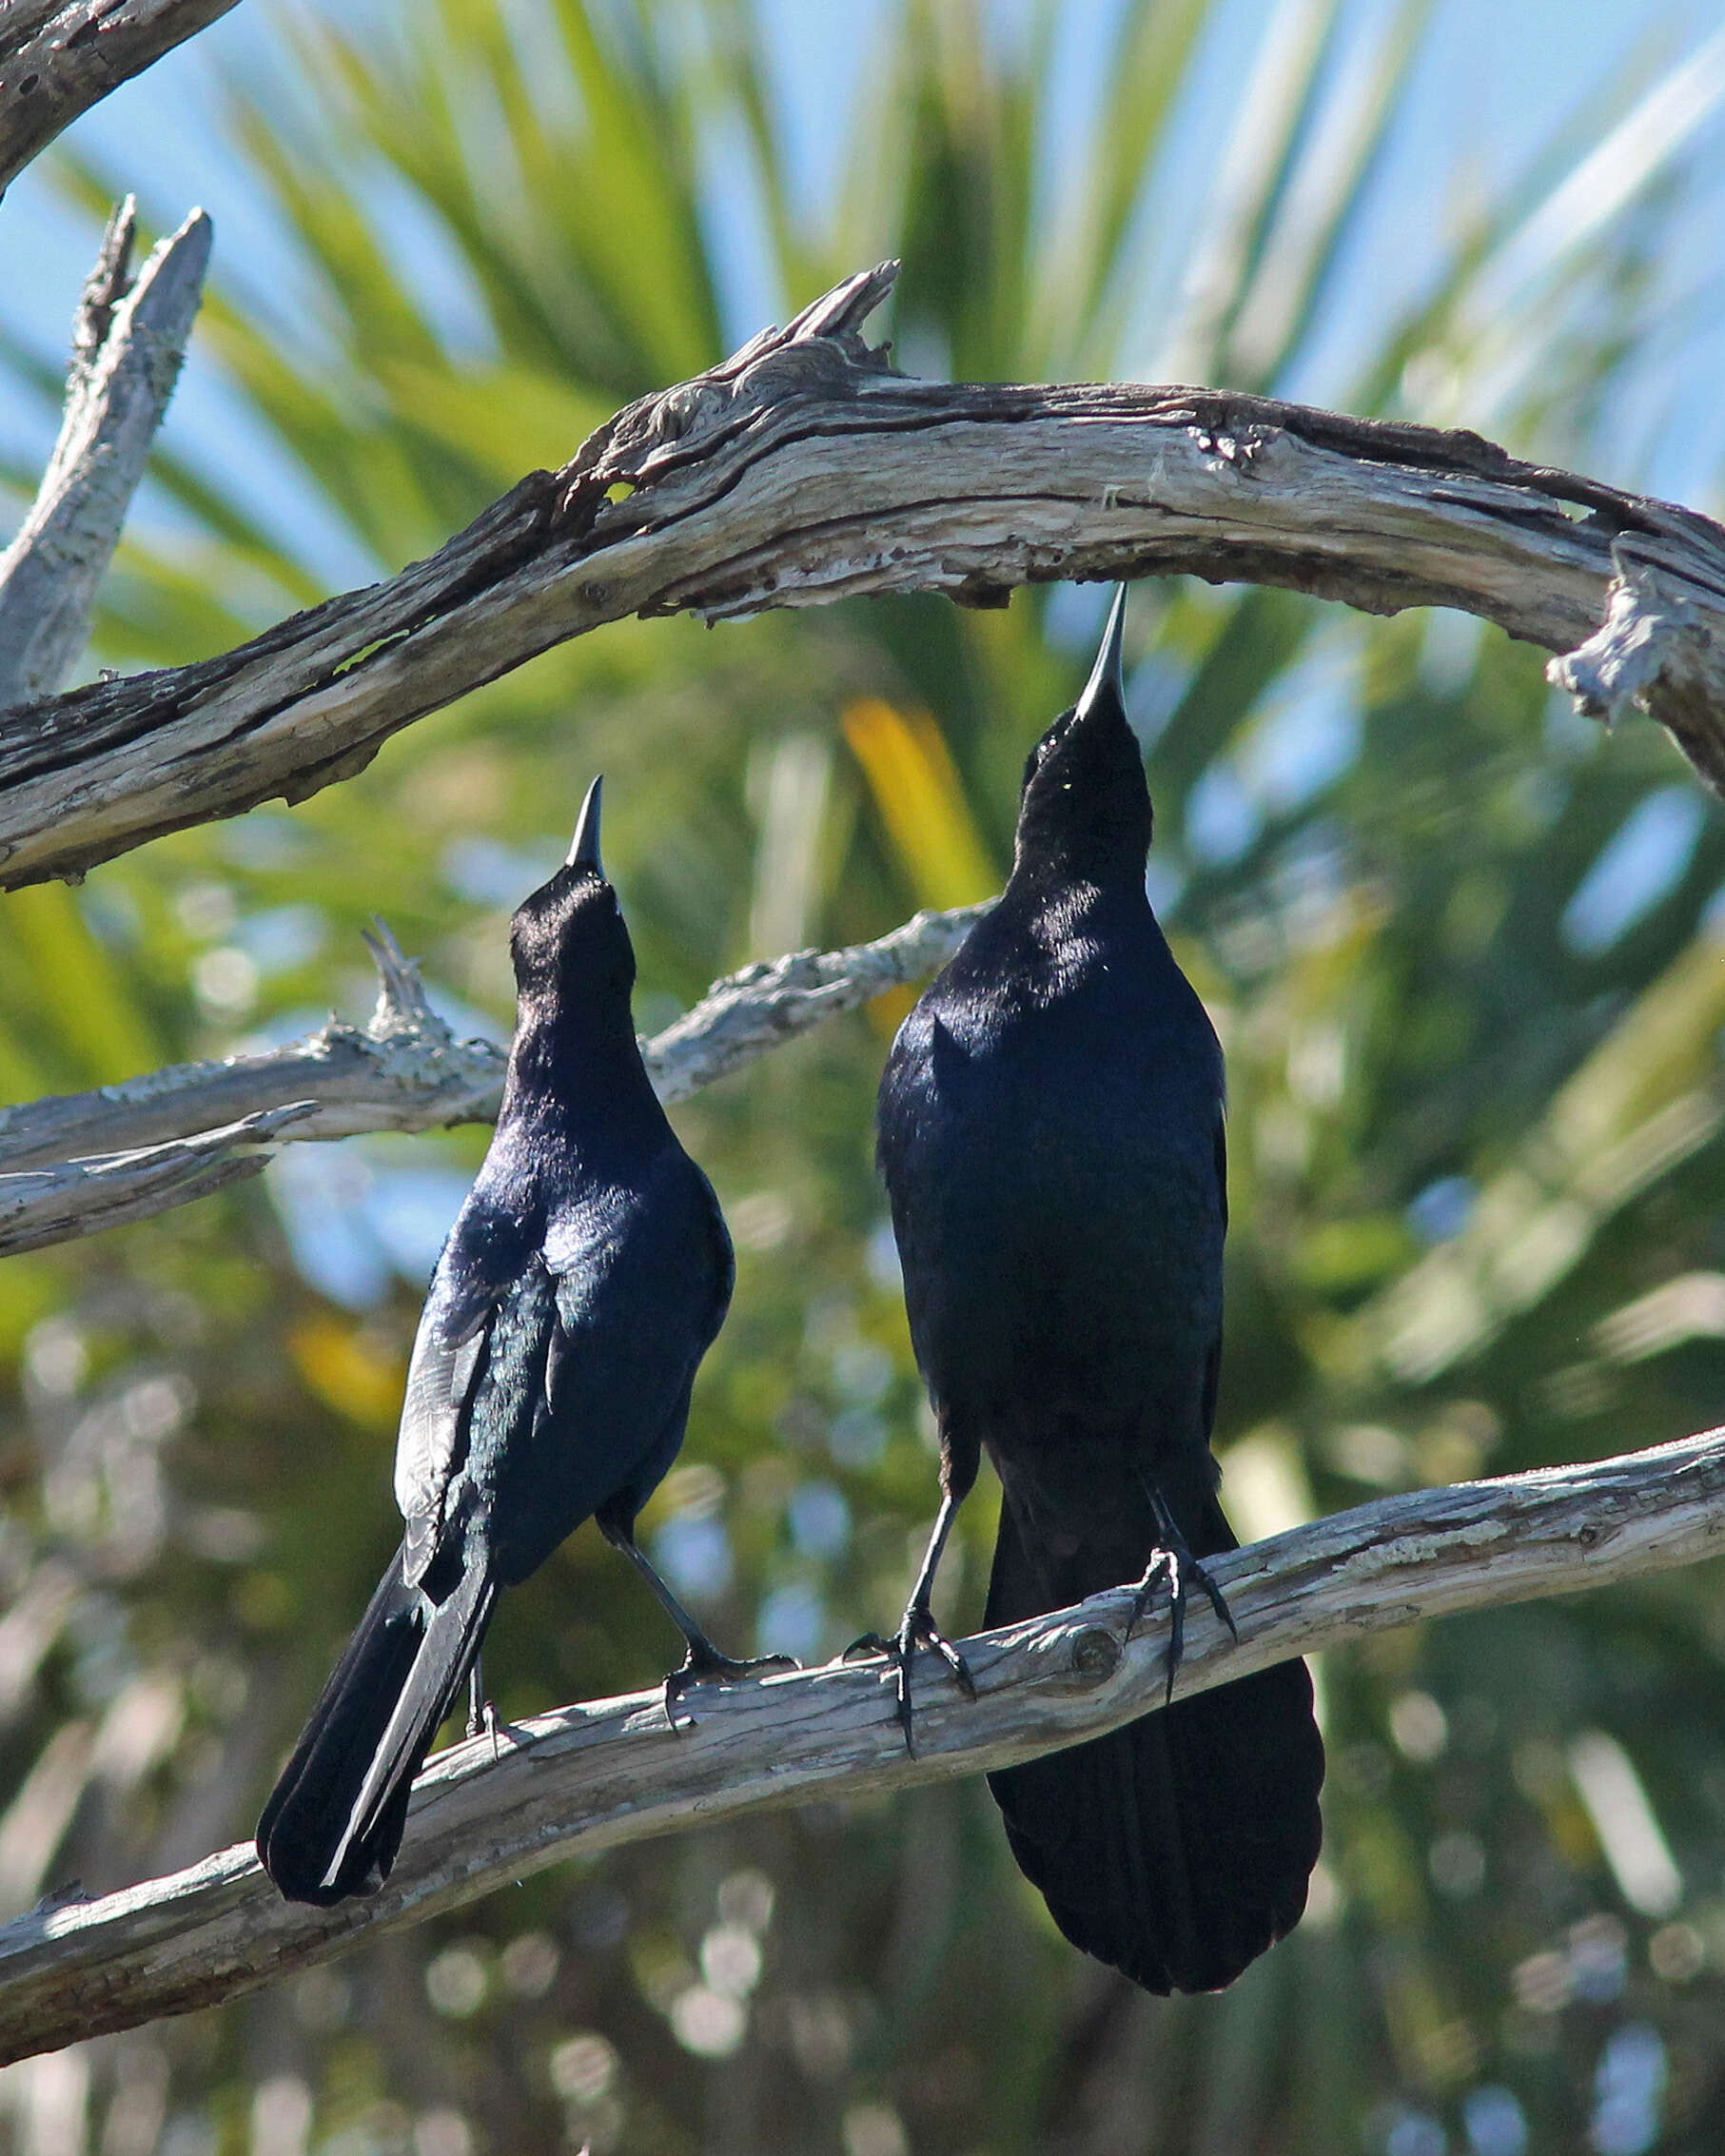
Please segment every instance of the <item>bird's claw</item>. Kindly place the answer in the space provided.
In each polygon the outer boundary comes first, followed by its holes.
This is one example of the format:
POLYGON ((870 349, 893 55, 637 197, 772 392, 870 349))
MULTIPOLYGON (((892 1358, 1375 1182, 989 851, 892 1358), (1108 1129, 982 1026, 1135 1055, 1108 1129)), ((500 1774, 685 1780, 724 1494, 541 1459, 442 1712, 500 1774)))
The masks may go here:
POLYGON ((847 1650, 845 1659, 853 1658, 861 1649, 885 1655, 896 1669, 895 1712, 909 1755, 915 1756, 911 1672, 917 1648, 930 1647, 943 1658, 964 1696, 973 1702, 977 1696, 976 1686, 963 1655, 940 1631, 930 1610, 912 1602, 895 1637, 889 1641, 869 1634, 847 1650))
POLYGON ((1167 1661, 1166 1702, 1171 1702, 1174 1680, 1183 1660, 1186 1605, 1191 1581, 1204 1591, 1216 1616, 1238 1643, 1238 1630, 1224 1595, 1201 1561, 1193 1556, 1170 1519, 1165 1517, 1159 1522, 1165 1544, 1155 1551, 1135 1591, 1125 1632, 1128 1641, 1143 1617, 1158 1583, 1166 1578, 1170 1598, 1170 1638, 1167 1661))
POLYGON ((490 1737, 494 1763, 500 1761, 500 1720, 492 1701, 487 1697, 478 1711, 470 1710, 466 1724, 466 1735, 469 1740, 477 1739, 482 1733, 490 1737))
MULTIPOLYGON (((802 1666, 793 1657, 779 1654, 740 1659, 728 1656, 709 1645, 699 1650, 692 1643, 684 1662, 664 1678, 664 1710, 673 1732, 679 1728, 676 1704, 690 1688, 704 1682, 730 1682, 784 1671, 795 1671, 802 1666)), ((693 1724, 693 1715, 685 1718, 693 1724)))

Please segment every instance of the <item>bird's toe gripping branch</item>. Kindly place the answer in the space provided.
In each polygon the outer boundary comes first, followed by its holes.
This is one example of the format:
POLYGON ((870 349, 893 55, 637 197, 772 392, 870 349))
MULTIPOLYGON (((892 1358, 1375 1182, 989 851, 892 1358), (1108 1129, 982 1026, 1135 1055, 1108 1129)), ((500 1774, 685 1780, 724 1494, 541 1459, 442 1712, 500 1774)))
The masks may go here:
POLYGON ((844 1660, 859 1659, 878 1655, 886 1657, 895 1670, 895 1712, 908 1754, 915 1755, 912 1699, 912 1666, 918 1648, 931 1648, 944 1660, 967 1700, 977 1699, 975 1683, 963 1655, 940 1630, 927 1603, 912 1599, 897 1634, 890 1641, 877 1634, 865 1634, 845 1651, 844 1660))
POLYGON ((1152 1497, 1160 1542, 1137 1585, 1127 1621, 1126 1636, 1128 1641, 1145 1614, 1159 1582, 1166 1580, 1170 1600, 1171 1632, 1167 1661, 1166 1701, 1171 1702, 1174 1680, 1183 1660, 1186 1603, 1193 1582, 1203 1590, 1219 1619, 1237 1642, 1239 1632, 1223 1593, 1200 1559, 1193 1555, 1161 1498, 1152 1497))
POLYGON ((470 1741, 483 1734, 490 1737, 494 1763, 500 1758, 500 1720, 494 1704, 487 1695, 483 1680, 481 1657, 476 1654, 469 1675, 469 1709, 465 1728, 466 1736, 470 1741))
POLYGON ((690 1636, 688 1652, 683 1663, 664 1678, 664 1704, 667 1719, 674 1731, 678 1730, 676 1704, 691 1688, 706 1682, 727 1682, 800 1669, 801 1665, 790 1656, 774 1655, 739 1659, 726 1656, 703 1637, 690 1636))

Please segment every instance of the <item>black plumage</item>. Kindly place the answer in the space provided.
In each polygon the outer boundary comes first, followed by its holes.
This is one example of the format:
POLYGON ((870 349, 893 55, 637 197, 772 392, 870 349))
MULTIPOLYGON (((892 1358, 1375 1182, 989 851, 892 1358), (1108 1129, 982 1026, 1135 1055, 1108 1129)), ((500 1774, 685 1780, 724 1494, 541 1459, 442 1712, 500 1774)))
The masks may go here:
POLYGON ((735 1278, 731 1245, 714 1190, 675 1136, 645 1073, 631 1019, 634 951, 598 851, 599 783, 593 783, 566 865, 519 909, 511 925, 519 1016, 496 1134, 441 1254, 417 1333, 398 1441, 394 1485, 406 1534, 265 1807, 256 1835, 261 1862, 288 1899, 325 1905, 379 1887, 400 1846, 412 1781, 477 1658, 499 1589, 522 1581, 589 1516, 638 1567, 690 1642, 680 1679, 754 1668, 718 1656, 637 1548, 633 1523, 681 1446, 696 1367, 722 1323, 735 1278))
MULTIPOLYGON (((1125 715, 1120 671, 1123 589, 1086 695, 1049 730, 1028 761, 1010 884, 900 1029, 880 1088, 879 1155, 891 1200, 913 1343, 938 1421, 944 1502, 895 1650, 908 1736, 911 1658, 918 1643, 934 1645, 966 1676, 929 1611, 933 1576, 951 1519, 988 1452, 1005 1496, 986 1614, 991 1627, 1046 1612, 1127 1581, 1172 1587, 1178 1623, 1188 1581, 1216 1597, 1198 1559, 1237 1546, 1218 1502, 1211 1440, 1221 1347, 1225 1188, 1224 1059, 1204 1008, 1171 953, 1145 893, 1152 810, 1139 751, 1125 715)), ((1215 1989, 1297 1922, 1319 1849, 1323 1754, 1305 1665, 1296 1660, 1170 1705, 1114 1735, 990 1776, 1016 1858, 1069 1939, 1153 1991, 1215 1989)))

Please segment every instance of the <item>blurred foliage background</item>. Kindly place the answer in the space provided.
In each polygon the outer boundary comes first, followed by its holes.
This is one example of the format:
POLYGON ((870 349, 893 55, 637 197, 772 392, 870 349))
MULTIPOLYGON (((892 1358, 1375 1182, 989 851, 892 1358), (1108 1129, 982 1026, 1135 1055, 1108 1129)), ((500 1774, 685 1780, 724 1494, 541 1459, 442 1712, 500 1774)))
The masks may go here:
MULTIPOLYGON (((721 355, 738 259, 783 314, 859 265, 904 254, 892 330, 902 364, 954 377, 1191 379, 1487 430, 1526 453, 1637 484, 1659 451, 1644 369, 1718 298, 1664 277, 1725 82, 1720 50, 1648 47, 1548 122, 1510 182, 1403 206, 1437 265, 1412 305, 1339 278, 1443 5, 1291 0, 1250 16, 1198 0, 1128 0, 1093 11, 1086 98, 1052 95, 1076 10, 917 0, 870 12, 829 188, 806 186, 765 13, 740 0, 382 0, 361 14, 282 13, 267 66, 228 68, 219 127, 266 206, 277 251, 219 250, 199 344, 233 424, 234 466, 170 448, 104 594, 91 664, 160 665, 214 651, 328 589, 333 557, 378 575, 433 548, 530 466, 559 463, 612 409, 721 355), (242 466, 262 453, 300 508, 272 517, 242 466)), ((982 1784, 862 1807, 817 1807, 564 1869, 231 2007, 7 2070, 0 2130, 17 2156, 466 2156, 543 2149, 1192 2156, 1715 2150, 1725 2134, 1725 1581, 1713 1567, 1603 1595, 1412 1629, 1324 1660, 1327 1849, 1304 1927, 1225 1997, 1155 2003, 1068 1950, 1010 1865, 982 1784)), ((1277 592, 1145 583, 1131 611, 1131 697, 1158 807, 1150 890, 1228 1048, 1234 1096, 1224 1497, 1246 1536, 1382 1492, 1656 1443, 1717 1419, 1725 1318, 1725 828, 1654 728, 1605 736, 1546 690, 1539 655, 1449 614, 1371 622, 1277 592)), ((976 616, 933 600, 860 602, 725 629, 631 623, 551 655, 400 737, 356 780, 0 901, 0 1090, 73 1090, 368 1008, 360 926, 383 913, 465 1029, 507 1035, 506 913, 559 853, 587 776, 607 772, 607 845, 639 951, 644 1029, 745 959, 865 936, 1002 880, 1025 749, 1082 679, 1104 594, 1060 588, 976 616)), ((246 1835, 274 1769, 396 1539, 387 1461, 420 1292, 485 1133, 291 1148, 262 1185, 5 1269, 0 1426, 0 1904, 13 1912, 73 1876, 97 1892, 246 1835)), ((899 1009, 878 1008, 762 1062, 677 1115, 724 1200, 740 1253, 735 1315, 700 1379, 688 1448, 648 1519, 658 1558, 728 1642, 821 1656, 897 1615, 933 1504, 935 1470, 870 1149, 873 1085, 899 1009)), ((501 1611, 486 1669, 505 1715, 652 1682, 677 1645, 627 1571, 585 1531, 501 1611)), ((123 186, 166 228, 186 207, 71 136, 42 175, 87 246, 123 186)), ((978 1492, 941 1582, 951 1619, 979 1618, 993 1503, 978 1492)), ((6 384, 52 414, 60 361, 0 320, 6 384)))

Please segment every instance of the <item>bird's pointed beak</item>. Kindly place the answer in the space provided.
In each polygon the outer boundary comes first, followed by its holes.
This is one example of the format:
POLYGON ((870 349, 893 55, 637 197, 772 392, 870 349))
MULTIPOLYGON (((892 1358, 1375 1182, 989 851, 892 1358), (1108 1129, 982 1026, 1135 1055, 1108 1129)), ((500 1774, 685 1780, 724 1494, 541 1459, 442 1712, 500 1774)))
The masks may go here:
POLYGON ((600 829, 602 774, 595 777, 584 799, 565 867, 589 870, 602 877, 604 873, 600 853, 600 829))
POLYGON ((1105 695, 1110 694, 1124 712, 1123 638, 1127 585, 1124 583, 1118 586, 1102 642, 1089 677, 1075 708, 1077 715, 1081 720, 1093 711, 1105 695))

